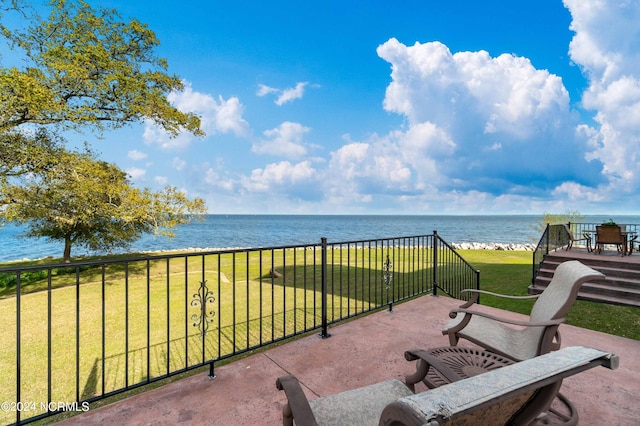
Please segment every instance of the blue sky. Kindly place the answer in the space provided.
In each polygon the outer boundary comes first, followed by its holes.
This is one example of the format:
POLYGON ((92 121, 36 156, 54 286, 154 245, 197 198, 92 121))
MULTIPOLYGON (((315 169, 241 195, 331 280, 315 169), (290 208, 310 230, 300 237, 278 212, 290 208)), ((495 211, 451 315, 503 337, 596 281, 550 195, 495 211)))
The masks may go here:
POLYGON ((118 9, 123 18, 136 18, 155 31, 161 43, 156 53, 169 62, 169 71, 185 79, 186 91, 169 95, 176 107, 201 114, 206 137, 198 139, 186 134, 172 140, 151 125, 142 124, 106 134, 99 141, 90 133, 70 135, 71 141, 89 140, 102 157, 128 171, 134 184, 158 189, 168 184, 205 199, 211 213, 374 214, 536 214, 574 210, 584 214, 638 214, 640 173, 640 4, 637 0, 411 1, 247 1, 243 2, 201 1, 135 1, 114 0, 89 3, 118 9))

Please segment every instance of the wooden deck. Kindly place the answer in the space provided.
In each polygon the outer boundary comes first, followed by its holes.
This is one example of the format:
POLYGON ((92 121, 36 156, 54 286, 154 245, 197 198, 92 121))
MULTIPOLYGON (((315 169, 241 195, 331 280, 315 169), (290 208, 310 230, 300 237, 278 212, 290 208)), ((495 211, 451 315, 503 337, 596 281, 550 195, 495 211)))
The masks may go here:
POLYGON ((568 260, 577 260, 603 273, 607 279, 584 283, 577 299, 620 305, 640 307, 640 253, 636 251, 630 255, 622 256, 615 250, 605 250, 598 254, 591 252, 581 247, 575 247, 570 250, 559 249, 550 253, 545 257, 535 281, 534 285, 530 286, 529 292, 533 294, 543 291, 553 275, 556 267, 561 263, 568 260))

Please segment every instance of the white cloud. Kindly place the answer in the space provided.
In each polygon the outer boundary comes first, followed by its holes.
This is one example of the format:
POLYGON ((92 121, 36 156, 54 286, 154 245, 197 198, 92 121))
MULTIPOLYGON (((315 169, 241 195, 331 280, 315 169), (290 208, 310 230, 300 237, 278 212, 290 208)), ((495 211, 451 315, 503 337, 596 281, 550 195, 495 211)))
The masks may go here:
MULTIPOLYGON (((532 209, 531 197, 549 198, 552 190, 557 197, 567 197, 571 185, 586 188, 597 183, 598 164, 589 162, 584 156, 593 142, 592 130, 575 131, 580 124, 570 107, 569 96, 559 77, 534 67, 528 59, 506 54, 494 58, 484 51, 451 53, 445 45, 437 42, 406 46, 393 38, 378 48, 379 55, 391 63, 392 72, 384 103, 385 109, 407 117, 407 127, 382 136, 374 135, 363 141, 348 141, 332 153, 326 170, 321 171, 324 195, 328 202, 366 205, 378 209, 381 203, 405 203, 413 209, 450 202, 452 206, 472 212, 513 209, 522 212, 532 209)), ((593 193, 585 199, 592 201, 598 197, 593 193)))
MULTIPOLYGON (((242 117, 244 110, 244 106, 242 105, 237 97, 232 97, 225 101, 220 95, 219 100, 219 104, 216 104, 214 100, 212 105, 213 117, 213 126, 214 131, 222 133, 232 133, 240 137, 247 137, 250 133, 248 124, 242 117)), ((205 131, 209 128, 208 121, 205 121, 205 131)))
MULTIPOLYGON (((173 92, 168 95, 168 100, 181 111, 194 113, 200 116, 202 129, 208 136, 221 133, 226 134, 230 133, 240 137, 249 137, 251 132, 248 122, 242 116, 244 112, 244 107, 236 96, 225 99, 220 95, 217 100, 211 95, 194 91, 189 83, 185 83, 185 89, 181 92, 173 92)), ((179 149, 187 146, 196 138, 189 133, 182 133, 175 138, 171 138, 163 129, 150 122, 146 122, 143 138, 147 144, 153 143, 158 144, 165 149, 179 149)))
POLYGON ((528 59, 506 54, 493 58, 485 51, 451 53, 444 44, 436 42, 406 46, 395 39, 391 39, 378 48, 378 55, 392 64, 392 83, 388 86, 384 102, 385 109, 405 115, 412 125, 428 121, 444 128, 459 124, 470 118, 476 121, 468 124, 479 126, 482 133, 503 133, 518 139, 528 138, 538 132, 541 123, 553 126, 557 119, 568 115, 569 97, 560 77, 550 74, 547 70, 536 70, 528 59))
MULTIPOLYGON (((581 99, 572 102, 560 76, 536 68, 528 58, 507 54, 492 56, 486 51, 454 52, 438 41, 406 45, 393 38, 378 47, 378 55, 392 66, 383 105, 385 109, 406 119, 398 129, 353 140, 348 138, 330 152, 326 165, 299 160, 308 155, 311 145, 304 140, 310 130, 299 123, 287 122, 263 133, 263 139, 252 146, 254 153, 278 155, 290 159, 256 168, 248 175, 230 177, 216 169, 206 175, 218 191, 246 194, 265 210, 293 211, 300 194, 312 193, 313 202, 306 205, 322 206, 322 212, 386 211, 461 213, 533 213, 572 210, 587 212, 602 211, 603 204, 617 210, 637 211, 640 182, 640 64, 640 4, 633 0, 564 0, 573 18, 571 28, 576 34, 568 49, 573 62, 582 69, 589 83, 581 99), (584 108, 593 118, 585 122, 585 112, 584 108)), ((259 84, 257 96, 274 96, 278 105, 302 97, 305 86, 283 90, 259 84)))
POLYGON ((560 77, 535 68, 527 58, 506 54, 492 57, 485 51, 452 53, 443 43, 435 42, 406 46, 393 38, 378 47, 378 55, 392 64, 391 82, 387 88, 384 104, 385 109, 406 116, 409 129, 398 134, 395 140, 406 164, 414 171, 416 189, 434 185, 442 190, 469 191, 476 190, 496 194, 508 192, 524 194, 533 191, 543 194, 570 178, 581 184, 594 183, 594 165, 584 159, 589 139, 575 131, 578 121, 570 107, 569 96, 560 77))
POLYGON ((148 154, 145 153, 137 150, 132 150, 128 152, 128 158, 138 161, 138 160, 142 160, 148 157, 148 154))
POLYGON ((135 180, 138 179, 142 179, 146 175, 146 171, 147 170, 134 167, 127 169, 126 172, 131 178, 135 180))
POLYGON ((559 199, 565 199, 572 203, 599 202, 604 200, 603 196, 599 190, 581 185, 574 182, 564 182, 553 190, 552 194, 559 199))
POLYGON ((306 82, 298 82, 295 87, 291 88, 283 89, 279 89, 267 86, 263 84, 259 84, 258 87, 257 96, 264 96, 269 94, 273 94, 277 95, 275 103, 279 106, 297 99, 301 99, 303 97, 306 86, 310 83, 306 82))
POLYGON ((281 161, 283 162, 269 164, 263 169, 257 169, 253 170, 250 177, 244 179, 244 187, 251 191, 262 192, 267 192, 271 191, 280 192, 283 190, 291 191, 292 187, 307 183, 315 178, 316 172, 309 161, 305 161, 295 164, 293 164, 288 161, 281 161))
POLYGON ((418 179, 418 186, 421 187, 441 181, 443 177, 441 167, 447 166, 447 161, 455 156, 457 148, 449 133, 429 122, 425 122, 410 127, 406 133, 398 132, 394 133, 394 140, 397 140, 398 147, 403 159, 414 171, 418 179))
POLYGON ((564 0, 572 16, 571 29, 576 32, 570 44, 571 59, 579 65, 589 79, 589 86, 582 98, 584 108, 594 112, 594 119, 597 124, 588 129, 582 126, 581 130, 589 135, 592 151, 587 154, 587 158, 600 160, 603 164, 602 172, 609 179, 609 185, 602 190, 620 195, 636 193, 640 182, 640 67, 640 3, 636 1, 608 0, 564 0))
POLYGON ((635 194, 640 183, 640 60, 640 4, 626 1, 565 1, 575 19, 571 28, 578 32, 571 46, 572 60, 584 69, 591 82, 580 104, 594 111, 594 120, 597 125, 581 123, 560 77, 534 67, 529 59, 508 54, 492 57, 485 51, 452 53, 443 43, 435 42, 406 46, 392 38, 378 48, 378 55, 391 64, 391 79, 383 103, 385 110, 400 114, 407 120, 404 128, 360 142, 349 141, 333 153, 323 179, 327 198, 347 203, 350 199, 374 207, 387 200, 427 207, 437 200, 439 206, 448 203, 463 211, 504 211, 527 212, 547 206, 588 210, 603 203, 613 205, 630 202, 625 194, 635 194))
POLYGON ((162 186, 166 186, 168 183, 168 178, 164 176, 156 176, 155 175, 154 180, 158 185, 162 186))
POLYGON ((299 158, 307 154, 307 150, 303 138, 311 129, 299 123, 291 122, 282 122, 278 127, 262 132, 268 139, 255 143, 252 148, 253 152, 260 154, 267 154, 277 156, 283 156, 287 158, 299 158))
POLYGON ((185 161, 179 157, 175 157, 172 162, 172 166, 175 170, 180 171, 181 171, 185 168, 187 164, 186 161, 185 161))
POLYGON ((370 145, 367 143, 350 143, 340 148, 331 155, 330 167, 332 168, 342 176, 349 180, 363 175, 366 171, 362 166, 363 163, 369 159, 370 145))
POLYGON ((640 61, 640 51, 638 47, 640 36, 640 5, 637 1, 621 0, 564 0, 565 5, 571 13, 572 17, 570 28, 575 34, 570 44, 569 52, 572 60, 581 66, 588 74, 593 84, 599 83, 608 84, 626 75, 637 75, 638 71, 637 65, 640 61))
POLYGON ((429 123, 424 123, 410 128, 407 132, 394 131, 384 136, 373 135, 365 142, 351 141, 333 152, 323 179, 327 186, 326 192, 334 200, 342 199, 346 201, 350 198, 365 203, 373 202, 378 196, 396 196, 402 199, 411 198, 434 188, 436 184, 442 183, 444 177, 439 166, 447 163, 438 160, 454 155, 455 146, 446 133, 429 123))
POLYGON ((265 84, 259 84, 258 86, 258 90, 256 94, 256 95, 261 97, 270 94, 278 93, 279 91, 278 89, 264 85, 265 84))
POLYGON ((236 193, 239 191, 238 184, 231 179, 227 179, 222 176, 212 168, 208 167, 204 174, 204 182, 210 187, 215 187, 216 189, 220 189, 229 193, 236 193))

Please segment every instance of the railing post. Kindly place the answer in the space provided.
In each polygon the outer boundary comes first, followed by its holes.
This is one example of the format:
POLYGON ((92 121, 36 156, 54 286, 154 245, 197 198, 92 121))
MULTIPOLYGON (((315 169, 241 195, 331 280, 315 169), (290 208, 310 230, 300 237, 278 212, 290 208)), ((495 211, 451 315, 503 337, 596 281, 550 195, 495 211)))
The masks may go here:
POLYGON ((438 278, 438 235, 436 229, 433 232, 434 237, 433 238, 433 279, 432 296, 437 296, 438 278))
POLYGON ((549 249, 550 233, 549 229, 551 224, 547 223, 545 234, 547 235, 546 244, 546 248, 545 255, 549 253, 549 249))
POLYGON ((328 308, 327 303, 328 298, 327 281, 327 238, 322 236, 321 241, 321 284, 322 288, 321 293, 321 300, 322 305, 321 310, 322 320, 322 331, 320 336, 323 338, 327 338, 331 336, 328 332, 328 317, 327 312, 328 308))
POLYGON ((531 286, 535 288, 535 279, 541 263, 543 262, 537 260, 541 257, 543 258, 549 253, 550 239, 550 225, 551 224, 547 223, 542 235, 532 255, 532 273, 531 286))
POLYGON ((390 287, 393 295, 393 290, 391 286, 393 282, 393 264, 390 259, 388 252, 387 254, 386 260, 383 264, 383 280, 387 293, 388 312, 393 312, 393 302, 394 299, 392 295, 390 301, 388 296, 390 287))
MULTIPOLYGON (((16 274, 16 351, 16 402, 21 401, 21 385, 22 387, 21 376, 22 371, 21 364, 21 307, 21 273, 19 270, 16 274)), ((21 410, 16 409, 16 424, 20 424, 21 416, 21 410)))

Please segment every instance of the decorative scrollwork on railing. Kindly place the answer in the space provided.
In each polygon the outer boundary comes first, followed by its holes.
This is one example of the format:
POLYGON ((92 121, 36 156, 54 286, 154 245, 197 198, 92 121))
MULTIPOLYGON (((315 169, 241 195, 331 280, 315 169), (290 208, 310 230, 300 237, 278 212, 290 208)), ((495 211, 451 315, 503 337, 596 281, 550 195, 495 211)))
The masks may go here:
POLYGON ((200 283, 200 288, 198 289, 198 293, 194 294, 190 306, 199 308, 199 314, 193 314, 191 318, 194 327, 198 327, 203 338, 208 330, 209 324, 213 322, 215 314, 215 311, 211 310, 207 311, 207 304, 214 304, 215 300, 214 293, 210 291, 206 285, 206 279, 200 283))
POLYGON ((391 263, 388 253, 386 259, 386 260, 383 264, 383 271, 382 280, 385 285, 387 290, 389 289, 393 278, 393 266, 392 261, 391 263))

